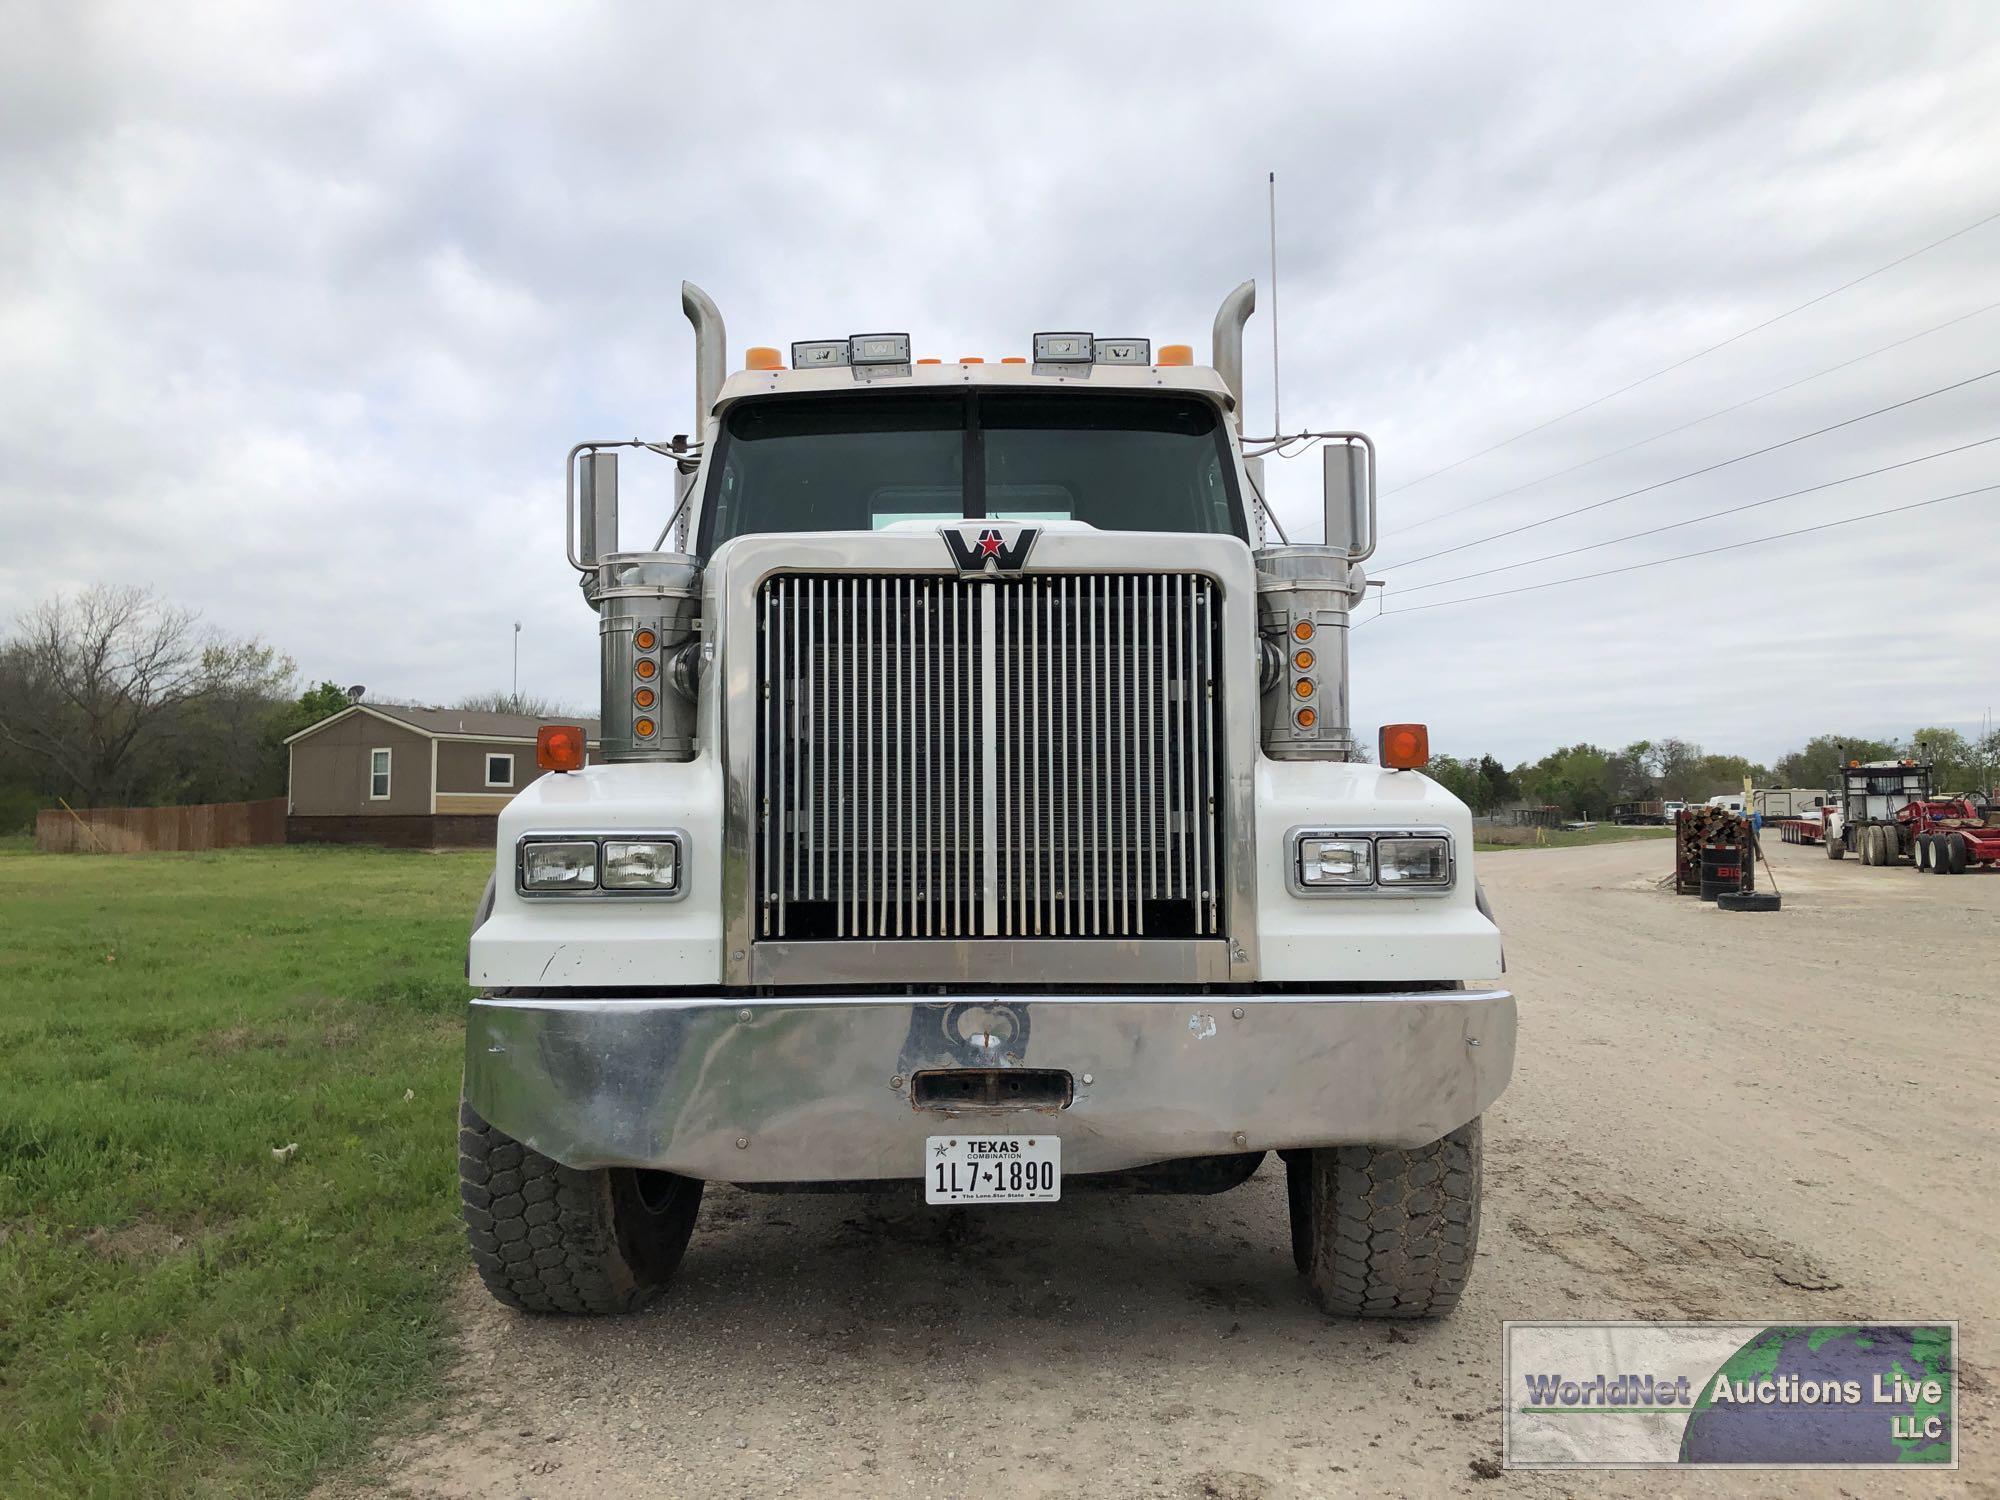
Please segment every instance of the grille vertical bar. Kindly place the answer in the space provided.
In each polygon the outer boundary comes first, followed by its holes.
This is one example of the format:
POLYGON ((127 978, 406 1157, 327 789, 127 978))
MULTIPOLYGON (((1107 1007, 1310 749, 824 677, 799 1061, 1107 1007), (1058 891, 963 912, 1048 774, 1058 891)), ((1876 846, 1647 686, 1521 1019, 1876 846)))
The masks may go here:
POLYGON ((1002 581, 906 575, 785 575, 765 581, 759 599, 756 839, 759 938, 1211 937, 1221 934, 1219 596, 1210 580, 1183 573, 1041 574, 1002 581))

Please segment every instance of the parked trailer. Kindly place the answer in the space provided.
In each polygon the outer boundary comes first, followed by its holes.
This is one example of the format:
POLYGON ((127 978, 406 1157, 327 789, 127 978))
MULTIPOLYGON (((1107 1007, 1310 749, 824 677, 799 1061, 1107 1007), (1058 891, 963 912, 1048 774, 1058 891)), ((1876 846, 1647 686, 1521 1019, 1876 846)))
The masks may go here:
POLYGON ((1782 819, 1816 817, 1831 799, 1831 795, 1824 789, 1800 787, 1771 787, 1752 789, 1751 811, 1762 814, 1767 824, 1782 819))
POLYGON ((1778 829, 1782 842, 1797 845, 1818 845, 1825 841, 1826 832, 1823 810, 1816 810, 1809 815, 1779 819, 1774 826, 1778 829))

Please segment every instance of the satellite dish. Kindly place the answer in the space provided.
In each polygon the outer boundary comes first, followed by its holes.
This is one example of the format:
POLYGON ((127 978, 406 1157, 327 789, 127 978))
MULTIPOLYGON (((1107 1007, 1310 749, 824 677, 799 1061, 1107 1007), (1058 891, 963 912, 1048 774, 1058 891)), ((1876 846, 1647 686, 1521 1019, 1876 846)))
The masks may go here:
POLYGON ((365 685, 356 684, 348 687, 345 692, 351 702, 359 702, 365 694, 365 685))

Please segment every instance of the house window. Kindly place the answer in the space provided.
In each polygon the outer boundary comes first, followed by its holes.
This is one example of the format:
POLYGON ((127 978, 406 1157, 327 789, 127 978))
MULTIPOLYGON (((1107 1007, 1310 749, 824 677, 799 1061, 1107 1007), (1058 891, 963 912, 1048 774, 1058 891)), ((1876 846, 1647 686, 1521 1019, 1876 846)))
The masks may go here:
POLYGON ((511 787, 513 783, 514 756, 510 753, 488 753, 485 758, 485 784, 489 787, 511 787))
POLYGON ((375 748, 370 751, 370 800, 386 800, 390 798, 391 778, 391 750, 387 748, 375 748))

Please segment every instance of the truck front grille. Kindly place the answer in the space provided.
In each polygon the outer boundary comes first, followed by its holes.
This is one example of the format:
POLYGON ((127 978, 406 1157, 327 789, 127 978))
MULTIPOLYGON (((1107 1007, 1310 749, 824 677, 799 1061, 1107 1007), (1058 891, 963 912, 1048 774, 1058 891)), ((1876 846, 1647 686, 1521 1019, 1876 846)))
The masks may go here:
POLYGON ((913 575, 779 575, 761 585, 757 650, 760 696, 755 855, 760 937, 798 939, 1193 937, 1220 935, 1218 610, 1210 580, 1180 573, 1040 575, 996 581, 913 575))

